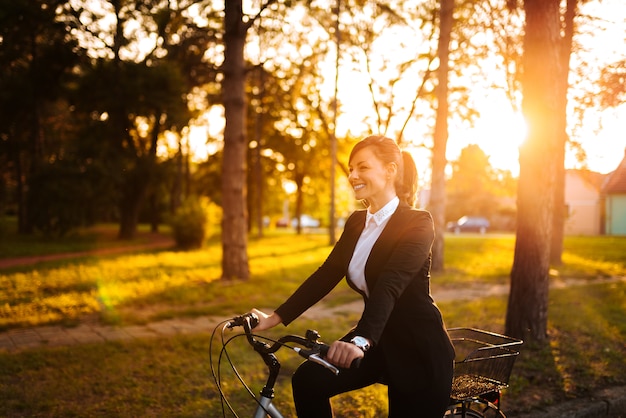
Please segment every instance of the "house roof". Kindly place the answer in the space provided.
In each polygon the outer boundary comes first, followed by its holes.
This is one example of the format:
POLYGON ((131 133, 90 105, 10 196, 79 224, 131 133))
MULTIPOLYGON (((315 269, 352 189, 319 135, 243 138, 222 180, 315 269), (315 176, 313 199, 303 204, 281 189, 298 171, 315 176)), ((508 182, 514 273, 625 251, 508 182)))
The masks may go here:
POLYGON ((619 165, 616 170, 609 174, 603 187, 603 192, 606 194, 619 194, 626 193, 626 151, 624 158, 619 165))
POLYGON ((598 191, 602 189, 604 183, 608 175, 595 172, 585 169, 567 169, 565 173, 570 173, 577 176, 594 189, 598 191))

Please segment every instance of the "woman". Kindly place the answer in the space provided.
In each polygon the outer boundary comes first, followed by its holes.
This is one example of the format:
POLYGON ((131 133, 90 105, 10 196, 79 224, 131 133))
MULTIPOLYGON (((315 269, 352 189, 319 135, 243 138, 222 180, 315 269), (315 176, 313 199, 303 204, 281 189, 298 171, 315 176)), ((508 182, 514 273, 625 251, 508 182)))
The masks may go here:
POLYGON ((430 213, 412 208, 415 197, 417 174, 411 154, 401 151, 394 141, 382 136, 369 136, 355 145, 349 158, 350 180, 356 199, 365 201, 367 209, 354 212, 346 222, 343 233, 323 265, 314 273, 270 316, 254 308, 260 320, 257 330, 265 330, 282 323, 287 325, 326 295, 345 277, 351 287, 362 295, 365 303, 363 313, 356 327, 342 339, 332 343, 326 359, 344 369, 336 376, 318 364, 305 361, 295 373, 292 382, 295 406, 299 417, 332 417, 332 412, 329 399, 335 395, 377 383, 388 385, 389 417, 442 417, 448 405, 453 373, 454 352, 440 312, 430 295, 429 286, 432 242, 434 238, 433 222, 430 213), (348 369, 355 358, 362 358, 359 369, 348 369))

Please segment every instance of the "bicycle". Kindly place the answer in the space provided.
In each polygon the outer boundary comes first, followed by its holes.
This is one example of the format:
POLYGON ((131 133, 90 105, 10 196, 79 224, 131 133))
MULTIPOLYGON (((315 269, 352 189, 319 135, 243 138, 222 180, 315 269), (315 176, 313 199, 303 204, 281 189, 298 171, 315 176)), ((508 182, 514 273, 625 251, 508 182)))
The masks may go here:
POLYGON ((523 344, 522 340, 483 330, 472 328, 450 328, 448 332, 455 348, 456 355, 450 407, 445 416, 450 417, 491 418, 496 417, 507 418, 501 408, 501 397, 502 389, 508 387, 508 382, 515 360, 519 354, 518 348, 523 344))
MULTIPOLYGON (((284 418, 273 402, 275 384, 280 373, 281 365, 274 353, 281 348, 289 348, 307 360, 315 362, 325 367, 336 374, 340 372, 338 368, 323 358, 328 351, 329 346, 319 340, 320 336, 316 330, 307 330, 305 337, 294 335, 285 335, 276 340, 254 334, 252 330, 258 322, 258 318, 255 314, 247 313, 218 324, 211 335, 210 354, 211 371, 221 398, 223 415, 226 416, 226 408, 236 417, 238 416, 234 409, 227 399, 222 387, 219 366, 223 354, 227 357, 235 374, 248 393, 256 401, 257 406, 253 414, 253 418, 264 418, 268 416, 272 418, 284 418), (265 384, 257 397, 247 385, 237 371, 229 357, 226 348, 228 344, 238 337, 245 337, 254 350, 259 354, 268 368, 269 373, 265 384), (222 326, 222 347, 218 362, 218 369, 216 373, 212 356, 213 351, 212 347, 215 333, 222 326), (224 330, 242 326, 244 334, 237 334, 224 341, 224 330)), ((360 359, 354 361, 351 367, 358 367, 360 359)))
MULTIPOLYGON (((289 348, 307 360, 315 362, 337 374, 341 371, 323 358, 330 347, 319 340, 320 336, 316 330, 307 330, 305 337, 294 335, 285 335, 276 340, 253 334, 252 330, 258 322, 256 315, 249 313, 222 322, 216 326, 211 336, 210 351, 211 371, 221 399, 223 416, 226 416, 226 408, 237 418, 237 414, 229 402, 222 388, 219 366, 223 355, 227 357, 236 376, 257 405, 252 418, 284 418, 274 403, 274 388, 280 371, 281 365, 275 354, 281 348, 289 348), (244 336, 251 347, 259 354, 268 368, 268 376, 258 398, 247 385, 238 373, 229 356, 226 348, 233 340, 244 336), (222 326, 222 347, 218 361, 218 371, 214 369, 213 351, 212 347, 216 331, 222 326), (224 340, 224 331, 236 327, 242 327, 244 332, 224 340)), ((479 418, 506 417, 500 406, 501 390, 508 386, 508 381, 516 356, 520 353, 513 349, 522 344, 521 340, 486 331, 469 328, 450 328, 449 332, 457 353, 450 405, 444 417, 460 417, 479 418)), ((359 361, 355 361, 351 367, 359 367, 359 361)))

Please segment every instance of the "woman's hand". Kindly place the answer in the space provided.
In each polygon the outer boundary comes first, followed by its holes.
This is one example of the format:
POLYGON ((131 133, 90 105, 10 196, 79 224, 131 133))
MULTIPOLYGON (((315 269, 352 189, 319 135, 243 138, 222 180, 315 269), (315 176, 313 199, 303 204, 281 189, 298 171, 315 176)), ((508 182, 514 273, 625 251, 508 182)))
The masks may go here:
POLYGON ((282 318, 277 314, 275 312, 269 315, 257 309, 252 309, 251 312, 257 315, 259 321, 258 325, 253 329, 256 331, 261 331, 269 329, 277 325, 282 322, 282 318))
POLYGON ((343 368, 349 368, 354 360, 358 358, 362 358, 364 356, 364 352, 354 344, 342 341, 336 341, 331 344, 326 359, 336 366, 343 368))

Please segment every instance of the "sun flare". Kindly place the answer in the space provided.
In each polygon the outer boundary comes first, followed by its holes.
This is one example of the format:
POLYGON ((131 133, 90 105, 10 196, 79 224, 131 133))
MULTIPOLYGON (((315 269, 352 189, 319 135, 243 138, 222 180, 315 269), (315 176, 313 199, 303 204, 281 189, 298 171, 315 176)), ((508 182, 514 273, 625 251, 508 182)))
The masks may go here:
POLYGON ((504 97, 487 97, 477 108, 481 114, 472 127, 451 127, 447 156, 449 161, 456 160, 460 154, 461 150, 471 144, 477 144, 489 157, 489 161, 494 168, 511 171, 516 176, 519 171, 519 147, 525 139, 527 134, 527 126, 522 114, 514 111, 511 105, 504 97))

